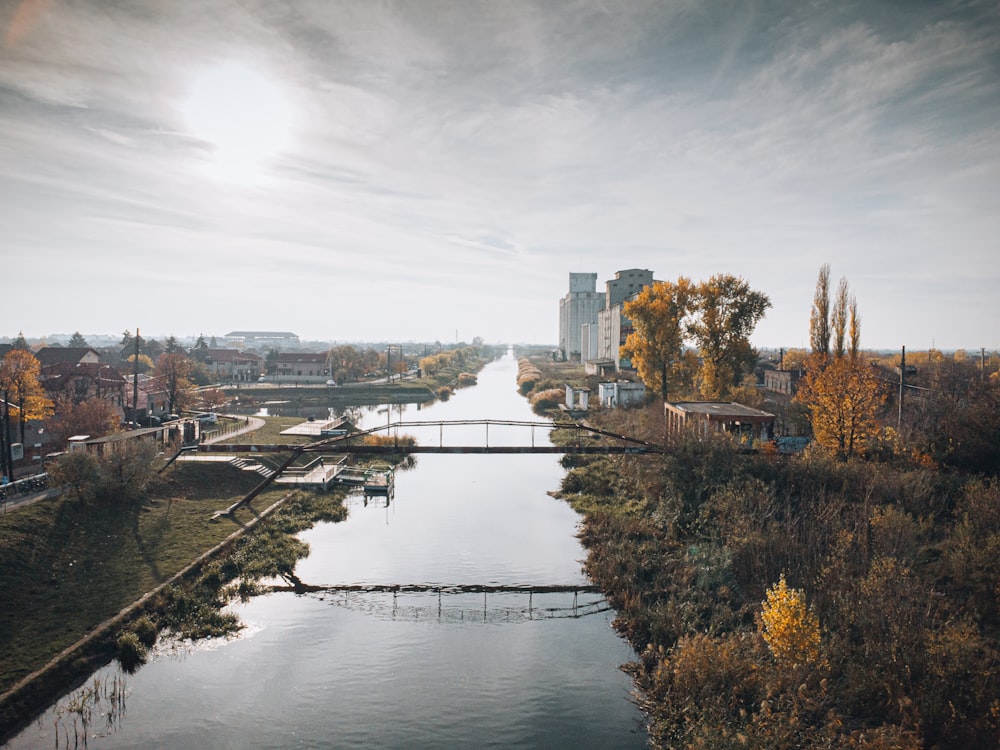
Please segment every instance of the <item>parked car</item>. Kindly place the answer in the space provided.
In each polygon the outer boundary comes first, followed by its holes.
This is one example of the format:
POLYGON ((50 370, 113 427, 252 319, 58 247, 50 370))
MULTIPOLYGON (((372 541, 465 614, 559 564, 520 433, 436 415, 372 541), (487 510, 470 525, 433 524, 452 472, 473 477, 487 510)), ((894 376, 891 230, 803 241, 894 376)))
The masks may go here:
POLYGON ((332 379, 328 379, 325 384, 329 387, 337 387, 337 385, 336 381, 332 379))

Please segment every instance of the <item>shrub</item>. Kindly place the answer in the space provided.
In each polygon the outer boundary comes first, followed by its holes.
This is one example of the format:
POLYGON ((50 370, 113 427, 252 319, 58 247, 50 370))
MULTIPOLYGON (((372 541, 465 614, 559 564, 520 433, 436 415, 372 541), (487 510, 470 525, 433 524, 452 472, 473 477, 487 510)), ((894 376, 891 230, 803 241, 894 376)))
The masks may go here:
POLYGON ((155 644, 158 634, 158 629, 156 623, 149 617, 144 615, 137 620, 132 624, 131 629, 135 634, 139 640, 146 648, 150 648, 155 644))
POLYGON ((437 396, 440 400, 445 401, 449 400, 450 396, 453 394, 453 390, 448 386, 441 386, 437 391, 437 396))
POLYGON ((553 388, 535 393, 531 398, 531 405, 532 409, 535 413, 542 414, 552 409, 557 408, 559 404, 563 402, 565 398, 565 392, 563 389, 553 388))
POLYGON ((526 358, 520 358, 518 364, 518 374, 517 383, 519 394, 526 396, 531 392, 542 378, 542 372, 526 358))
POLYGON ((798 589, 792 589, 788 587, 783 574, 776 585, 768 589, 762 608, 761 620, 763 637, 778 662, 791 665, 814 662, 819 656, 820 633, 818 618, 806 605, 804 593, 798 589))
POLYGON ((146 646, 142 643, 136 633, 129 631, 122 631, 118 636, 116 641, 117 651, 117 657, 124 671, 131 674, 146 661, 148 651, 146 646))
POLYGON ((456 387, 467 387, 476 385, 478 381, 476 375, 472 373, 464 372, 459 374, 456 383, 456 387))

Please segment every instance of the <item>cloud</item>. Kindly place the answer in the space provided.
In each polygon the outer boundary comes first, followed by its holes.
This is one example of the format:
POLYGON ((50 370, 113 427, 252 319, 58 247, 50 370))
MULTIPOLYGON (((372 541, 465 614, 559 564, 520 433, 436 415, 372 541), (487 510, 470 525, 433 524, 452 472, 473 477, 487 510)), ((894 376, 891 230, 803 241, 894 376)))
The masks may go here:
MULTIPOLYGON (((208 0, 204 3, 137 4, 80 2, 50 4, 0 49, 0 121, 7 148, 0 151, 0 189, 13 197, 0 228, 53 268, 85 246, 105 267, 127 268, 133 258, 155 259, 166 290, 184 288, 185 279, 221 279, 259 297, 255 317, 266 311, 293 327, 302 288, 321 299, 325 280, 354 305, 364 305, 366 284, 391 291, 391 303, 373 308, 369 330, 398 325, 392 305, 407 309, 408 324, 439 326, 447 314, 554 339, 554 312, 569 270, 594 270, 606 278, 622 267, 651 267, 660 278, 738 272, 775 299, 764 331, 772 344, 800 334, 819 263, 829 260, 856 284, 868 335, 896 341, 915 326, 897 315, 915 293, 954 302, 954 289, 966 288, 966 305, 997 311, 987 288, 1000 280, 994 252, 999 143, 998 11, 983 2, 903 12, 880 2, 823 7, 723 2, 404 2, 375 3, 208 0), (295 117, 288 148, 265 165, 261 179, 242 185, 215 180, 208 168, 212 150, 185 126, 182 104, 201 72, 227 60, 249 60, 281 85, 295 117), (504 314, 455 312, 458 303, 504 309, 512 296, 520 302, 504 314), (554 296, 530 304, 521 289, 554 296)), ((234 290, 230 306, 186 312, 192 331, 212 328, 195 316, 222 315, 219 328, 242 326, 234 290)), ((70 286, 79 279, 55 271, 49 283, 70 286)), ((97 326, 50 321, 56 330, 97 326)))

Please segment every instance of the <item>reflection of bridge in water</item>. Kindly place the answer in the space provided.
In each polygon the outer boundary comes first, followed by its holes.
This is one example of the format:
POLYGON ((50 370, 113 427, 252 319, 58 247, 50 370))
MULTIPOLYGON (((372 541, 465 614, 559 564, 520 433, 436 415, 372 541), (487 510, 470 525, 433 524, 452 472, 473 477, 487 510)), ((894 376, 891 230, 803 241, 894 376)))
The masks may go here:
POLYGON ((595 586, 584 584, 556 585, 477 584, 351 584, 318 586, 296 582, 295 586, 273 586, 271 591, 288 591, 317 597, 334 605, 389 619, 419 621, 504 623, 557 618, 577 618, 609 611, 611 607, 595 586))

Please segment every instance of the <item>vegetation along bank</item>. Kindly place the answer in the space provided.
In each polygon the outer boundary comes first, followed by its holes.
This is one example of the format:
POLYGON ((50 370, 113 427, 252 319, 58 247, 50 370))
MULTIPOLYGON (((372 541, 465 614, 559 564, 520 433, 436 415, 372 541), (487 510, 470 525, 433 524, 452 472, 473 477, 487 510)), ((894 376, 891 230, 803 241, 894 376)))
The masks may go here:
MULTIPOLYGON (((656 330, 677 326, 657 347, 633 341, 626 347, 651 393, 646 405, 632 409, 590 408, 586 420, 607 431, 667 444, 665 456, 573 456, 558 494, 584 515, 581 538, 588 551, 586 570, 619 612, 615 625, 639 653, 628 667, 649 724, 651 745, 664 748, 995 748, 1000 740, 1000 485, 1000 361, 925 352, 916 357, 924 396, 901 402, 880 376, 886 364, 858 348, 859 316, 845 290, 830 305, 822 273, 810 325, 812 352, 797 353, 805 381, 796 397, 763 402, 761 365, 756 376, 735 357, 710 357, 697 346, 671 353, 687 339, 690 284, 669 284, 636 299, 662 317, 656 330), (664 395, 671 399, 752 400, 775 411, 780 424, 810 444, 799 453, 786 453, 779 442, 759 441, 749 446, 737 433, 667 432, 664 395)), ((537 358, 522 362, 521 392, 534 402, 563 382, 596 390, 596 379, 537 358)), ((650 322, 638 306, 628 310, 637 331, 650 322)))

